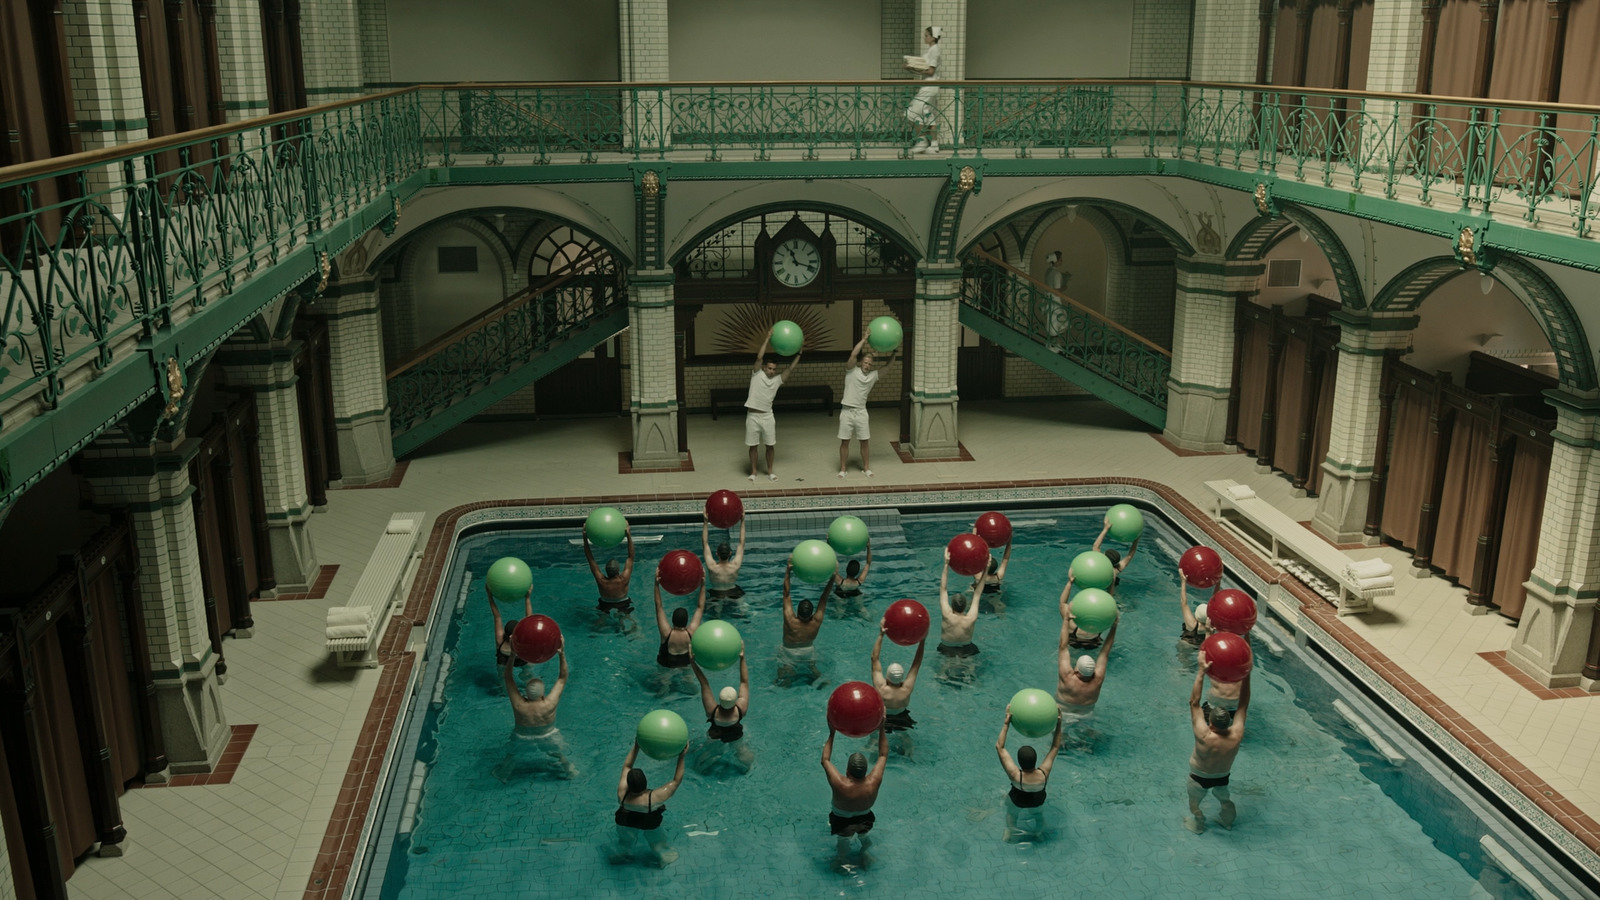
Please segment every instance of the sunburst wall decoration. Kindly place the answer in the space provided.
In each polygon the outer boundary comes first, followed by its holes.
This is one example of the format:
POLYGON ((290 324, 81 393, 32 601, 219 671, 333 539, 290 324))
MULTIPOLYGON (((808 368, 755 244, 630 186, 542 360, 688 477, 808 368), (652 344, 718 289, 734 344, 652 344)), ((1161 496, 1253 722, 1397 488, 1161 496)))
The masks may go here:
POLYGON ((840 337, 841 333, 848 334, 850 317, 853 313, 853 303, 842 302, 827 305, 811 304, 743 304, 708 307, 699 314, 696 323, 697 353, 752 355, 759 350, 772 325, 781 320, 791 320, 800 326, 805 336, 805 351, 849 350, 840 337))

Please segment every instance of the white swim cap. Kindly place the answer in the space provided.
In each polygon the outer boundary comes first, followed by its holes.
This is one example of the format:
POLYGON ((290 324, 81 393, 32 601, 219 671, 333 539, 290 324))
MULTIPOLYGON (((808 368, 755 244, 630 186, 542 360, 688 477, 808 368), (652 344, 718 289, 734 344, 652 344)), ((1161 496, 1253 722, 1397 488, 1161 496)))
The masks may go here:
POLYGON ((943 31, 942 27, 936 26, 929 26, 929 30, 934 38, 937 40, 941 38, 943 31))
POLYGON ((738 696, 738 692, 733 686, 724 686, 719 693, 719 704, 724 707, 732 707, 736 701, 738 696))
POLYGON ((1202 624, 1208 624, 1208 603, 1201 603, 1195 608, 1194 613, 1196 619, 1202 624))
POLYGON ((903 680, 905 673, 904 667, 898 663, 892 663, 887 667, 886 674, 888 680, 897 683, 903 680))
POLYGON ((1091 655, 1085 654, 1078 659, 1076 669, 1078 673, 1083 679, 1088 680, 1093 678, 1096 670, 1096 659, 1091 655))

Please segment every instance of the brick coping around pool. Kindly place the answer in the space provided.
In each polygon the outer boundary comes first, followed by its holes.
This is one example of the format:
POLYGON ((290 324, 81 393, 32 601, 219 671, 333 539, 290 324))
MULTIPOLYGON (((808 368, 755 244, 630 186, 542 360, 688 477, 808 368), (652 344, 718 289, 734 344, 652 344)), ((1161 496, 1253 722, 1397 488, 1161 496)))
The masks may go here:
MULTIPOLYGON (((1332 606, 1292 576, 1274 569, 1249 545, 1215 523, 1208 514, 1168 486, 1145 479, 1110 477, 1028 480, 951 484, 867 485, 740 491, 747 502, 765 497, 832 496, 1104 486, 1128 486, 1155 493, 1268 585, 1276 584, 1300 603, 1298 610, 1395 689, 1590 850, 1600 854, 1600 825, 1340 620, 1332 606)), ((307 886, 305 900, 328 900, 342 896, 359 855, 363 826, 381 782, 384 756, 394 735, 416 653, 406 650, 413 628, 425 627, 460 519, 467 514, 498 508, 616 505, 645 502, 699 501, 704 492, 684 492, 486 501, 459 505, 437 516, 404 609, 393 617, 379 645, 380 678, 307 886)))

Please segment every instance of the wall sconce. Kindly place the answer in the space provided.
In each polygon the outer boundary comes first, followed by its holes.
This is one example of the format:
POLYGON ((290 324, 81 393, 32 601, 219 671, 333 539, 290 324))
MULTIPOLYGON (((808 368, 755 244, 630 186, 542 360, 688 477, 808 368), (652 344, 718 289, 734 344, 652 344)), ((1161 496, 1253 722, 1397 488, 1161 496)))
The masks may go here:
POLYGON ((1066 217, 1069 222, 1075 222, 1077 218, 1078 208, 1077 204, 1069 204, 1066 208, 1066 217))
POLYGON ((1496 281, 1494 277, 1484 272, 1480 277, 1479 290, 1484 295, 1488 295, 1493 291, 1496 281))

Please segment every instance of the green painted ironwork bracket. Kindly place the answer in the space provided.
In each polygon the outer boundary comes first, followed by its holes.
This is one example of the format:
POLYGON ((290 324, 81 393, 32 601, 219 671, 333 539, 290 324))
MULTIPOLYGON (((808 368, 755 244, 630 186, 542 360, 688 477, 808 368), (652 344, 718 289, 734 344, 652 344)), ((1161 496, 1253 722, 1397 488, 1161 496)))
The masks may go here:
POLYGON ((409 429, 393 436, 393 451, 396 458, 401 458, 415 451, 425 444, 487 409, 492 405, 579 357, 626 327, 628 323, 628 310, 625 304, 617 304, 616 308, 570 331, 562 340, 520 366, 516 367, 441 410, 409 429))

